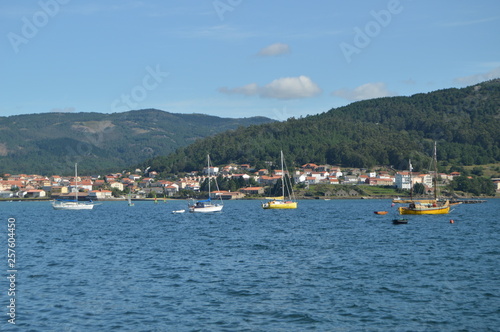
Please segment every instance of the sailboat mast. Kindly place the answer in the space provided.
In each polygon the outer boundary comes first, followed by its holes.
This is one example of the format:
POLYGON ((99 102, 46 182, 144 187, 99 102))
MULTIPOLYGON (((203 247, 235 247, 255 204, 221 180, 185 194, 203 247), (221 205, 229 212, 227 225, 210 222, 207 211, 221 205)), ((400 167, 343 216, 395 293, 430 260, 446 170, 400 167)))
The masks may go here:
POLYGON ((434 191, 434 199, 437 200, 437 143, 435 140, 434 149, 434 158, 433 156, 434 162, 434 175, 433 179, 434 191))
POLYGON ((208 186, 209 192, 208 197, 210 200, 211 196, 210 198, 211 189, 210 182, 211 184, 211 179, 210 174, 211 176, 210 165, 210 161, 209 154, 207 154, 207 165, 208 181, 208 186))
POLYGON ((282 188, 282 194, 284 200, 285 198, 285 191, 284 174, 284 163, 283 158, 284 158, 282 150, 281 151, 281 167, 282 173, 281 171, 282 188))
POLYGON ((78 201, 78 187, 77 183, 78 185, 77 174, 77 163, 75 163, 75 190, 76 188, 75 197, 75 201, 79 202, 78 201))
POLYGON ((409 174, 410 190, 410 200, 413 200, 413 189, 412 176, 412 172, 413 166, 412 168, 411 160, 409 160, 409 174))

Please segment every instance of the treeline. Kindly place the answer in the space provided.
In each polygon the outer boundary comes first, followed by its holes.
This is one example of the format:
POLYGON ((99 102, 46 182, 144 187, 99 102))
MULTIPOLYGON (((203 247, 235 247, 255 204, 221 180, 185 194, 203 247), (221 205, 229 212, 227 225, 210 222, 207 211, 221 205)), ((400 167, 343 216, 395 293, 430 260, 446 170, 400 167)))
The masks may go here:
POLYGON ((461 175, 453 180, 448 187, 453 192, 459 191, 463 192, 470 193, 476 196, 484 195, 491 196, 495 196, 495 186, 493 182, 489 179, 482 177, 476 176, 468 177, 470 176, 461 175))
POLYGON ((272 122, 271 119, 260 117, 238 119, 217 117, 199 114, 176 114, 152 109, 111 114, 93 113, 46 113, 0 117, 0 172, 9 173, 35 173, 44 175, 61 174, 70 174, 76 162, 82 174, 100 174, 108 172, 117 172, 155 156, 168 154, 199 139, 242 126, 272 122))
POLYGON ((348 167, 359 167, 370 168, 376 165, 390 165, 396 169, 407 169, 410 157, 415 171, 426 169, 433 154, 434 141, 438 141, 438 159, 442 165, 465 165, 494 163, 500 161, 500 118, 499 110, 500 100, 500 79, 460 89, 448 89, 406 97, 389 97, 358 102, 317 115, 297 119, 291 118, 284 122, 256 125, 222 133, 196 142, 169 155, 150 159, 141 165, 167 174, 201 169, 208 152, 214 164, 249 163, 258 168, 266 168, 266 161, 277 161, 282 149, 289 165, 300 165, 308 162, 333 164, 348 167))

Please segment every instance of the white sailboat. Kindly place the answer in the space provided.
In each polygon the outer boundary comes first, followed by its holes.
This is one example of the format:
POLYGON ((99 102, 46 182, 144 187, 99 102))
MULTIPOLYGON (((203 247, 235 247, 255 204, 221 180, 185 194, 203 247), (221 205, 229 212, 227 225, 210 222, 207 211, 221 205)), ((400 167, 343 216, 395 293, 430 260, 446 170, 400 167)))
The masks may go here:
MULTIPOLYGON (((218 212, 222 211, 223 207, 222 197, 219 194, 219 203, 213 203, 211 197, 211 191, 210 182, 211 184, 210 175, 210 158, 207 154, 207 162, 208 168, 207 168, 209 176, 208 177, 208 189, 209 194, 207 199, 194 202, 193 200, 188 204, 189 212, 197 213, 218 212)), ((219 192, 216 176, 215 181, 218 190, 219 192)))
POLYGON ((283 151, 281 151, 281 168, 282 196, 280 197, 275 197, 271 200, 262 204, 262 209, 296 209, 298 204, 294 198, 293 191, 291 183, 287 183, 284 176, 286 167, 284 164, 284 160, 283 151))
POLYGON ((56 210, 88 210, 93 209, 94 205, 92 201, 88 202, 82 202, 78 201, 78 185, 77 165, 75 162, 75 186, 76 190, 75 195, 75 199, 73 200, 55 200, 52 204, 53 208, 56 210))

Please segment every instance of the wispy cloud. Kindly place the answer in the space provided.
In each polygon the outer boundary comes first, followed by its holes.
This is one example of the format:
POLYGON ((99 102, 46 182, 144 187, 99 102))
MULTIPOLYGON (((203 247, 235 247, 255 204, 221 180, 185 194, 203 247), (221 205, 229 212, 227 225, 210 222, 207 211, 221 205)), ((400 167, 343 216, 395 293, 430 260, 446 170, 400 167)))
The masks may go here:
POLYGON ((451 22, 447 22, 442 24, 442 26, 447 27, 451 27, 466 26, 480 24, 498 20, 500 20, 500 16, 493 16, 495 17, 481 18, 482 19, 468 20, 451 22))
POLYGON ((274 43, 260 50, 257 54, 259 56, 265 57, 272 56, 276 56, 290 53, 291 51, 289 45, 282 43, 274 43))
POLYGON ((500 66, 494 68, 489 71, 484 73, 480 73, 468 76, 461 77, 457 78, 454 79, 454 82, 463 85, 468 85, 475 84, 480 82, 489 80, 497 78, 500 78, 500 66))
POLYGON ((356 101, 376 98, 392 96, 398 95, 396 93, 389 91, 385 83, 381 82, 377 82, 375 83, 367 83, 357 87, 353 89, 340 89, 336 90, 331 93, 334 96, 340 97, 352 101, 356 101))
POLYGON ((255 82, 241 87, 231 88, 224 87, 219 89, 219 92, 227 94, 240 94, 248 96, 258 96, 262 98, 285 99, 297 99, 313 97, 320 94, 322 91, 319 86, 308 77, 303 75, 296 77, 289 77, 276 79, 264 86, 258 86, 255 82))
POLYGON ((220 40, 231 39, 243 39, 257 36, 255 32, 244 32, 236 28, 229 25, 216 25, 214 26, 210 26, 193 28, 189 28, 181 29, 173 31, 169 31, 166 33, 175 37, 186 38, 197 38, 216 39, 220 40))

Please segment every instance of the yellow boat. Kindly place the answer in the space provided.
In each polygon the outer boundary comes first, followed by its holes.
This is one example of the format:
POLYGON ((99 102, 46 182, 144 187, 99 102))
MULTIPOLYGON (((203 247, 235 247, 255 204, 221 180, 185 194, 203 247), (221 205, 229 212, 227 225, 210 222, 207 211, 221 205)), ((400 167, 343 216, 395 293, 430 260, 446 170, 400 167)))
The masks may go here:
POLYGON ((281 150, 281 174, 282 192, 282 196, 278 197, 270 197, 267 199, 273 199, 268 202, 262 203, 262 209, 297 209, 298 203, 292 200, 293 192, 292 188, 291 183, 286 183, 284 176, 285 171, 284 164, 283 152, 281 150), (285 200, 285 186, 289 194, 289 198, 285 200))
POLYGON ((297 207, 297 202, 289 201, 278 200, 275 200, 264 203, 262 206, 264 209, 296 209, 297 207))
POLYGON ((412 203, 407 207, 399 207, 398 209, 400 214, 405 215, 427 215, 444 214, 448 214, 450 210, 450 206, 449 201, 443 202, 445 203, 441 205, 435 204, 423 204, 420 202, 416 201, 412 203))
MULTIPOLYGON (((448 200, 444 201, 438 200, 437 187, 437 152, 436 141, 434 144, 434 155, 433 159, 434 167, 433 178, 434 196, 434 200, 413 200, 412 194, 412 190, 410 190, 410 194, 411 200, 408 207, 399 207, 398 209, 400 214, 405 215, 427 215, 448 214, 450 211, 450 204, 448 200)), ((412 168, 411 161, 409 161, 409 165, 410 183, 412 184, 411 176, 412 172, 412 168)))

